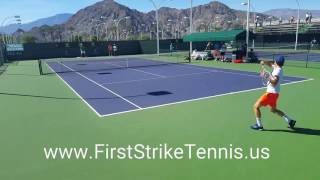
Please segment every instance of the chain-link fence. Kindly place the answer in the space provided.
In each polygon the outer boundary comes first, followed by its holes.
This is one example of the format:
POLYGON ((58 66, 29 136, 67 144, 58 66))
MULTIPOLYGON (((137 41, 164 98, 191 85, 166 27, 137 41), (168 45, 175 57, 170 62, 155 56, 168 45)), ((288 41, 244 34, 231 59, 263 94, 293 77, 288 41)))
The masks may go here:
POLYGON ((0 43, 0 66, 2 66, 3 65, 5 61, 4 52, 4 47, 2 43, 0 43))
POLYGON ((5 61, 5 53, 4 49, 5 51, 4 46, 1 42, 0 44, 0 75, 4 72, 6 68, 5 67, 4 65, 5 61))

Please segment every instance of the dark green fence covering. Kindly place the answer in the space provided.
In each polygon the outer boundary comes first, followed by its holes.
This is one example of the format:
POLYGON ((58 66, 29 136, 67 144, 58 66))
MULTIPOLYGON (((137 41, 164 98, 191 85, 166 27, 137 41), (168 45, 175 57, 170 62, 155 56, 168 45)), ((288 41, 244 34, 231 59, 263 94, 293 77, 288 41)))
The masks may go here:
MULTIPOLYGON (((118 48, 117 55, 124 55, 147 54, 153 54, 157 52, 157 47, 156 40, 144 41, 132 40, 134 41, 125 41, 91 42, 80 42, 82 43, 74 42, 46 43, 28 43, 24 44, 24 50, 20 55, 13 54, 9 54, 8 57, 9 60, 24 60, 45 59, 50 58, 73 57, 80 57, 80 43, 84 48, 87 56, 91 57, 98 56, 108 56, 108 45, 111 44, 111 45, 116 44, 118 48)), ((166 40, 160 40, 160 52, 169 51, 169 47, 172 42, 178 50, 188 50, 189 46, 189 43, 184 42, 181 40, 171 39, 166 40)), ((200 42, 201 46, 196 48, 200 49, 205 48, 205 44, 201 43, 200 42)))

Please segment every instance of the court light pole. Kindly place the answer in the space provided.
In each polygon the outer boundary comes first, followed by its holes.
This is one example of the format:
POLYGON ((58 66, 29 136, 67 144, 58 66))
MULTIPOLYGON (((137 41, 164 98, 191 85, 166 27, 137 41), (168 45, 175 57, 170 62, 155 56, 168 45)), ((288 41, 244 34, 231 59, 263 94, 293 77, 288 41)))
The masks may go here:
MULTIPOLYGON (((193 32, 193 0, 190 0, 190 14, 189 18, 190 28, 189 27, 190 31, 190 34, 194 33, 193 32)), ((189 50, 190 58, 190 62, 191 60, 191 56, 193 48, 193 46, 192 41, 191 40, 189 44, 190 44, 189 50)), ((188 17, 184 17, 185 19, 188 17)))
POLYGON ((247 5, 247 16, 246 31, 246 58, 248 58, 248 54, 249 38, 249 27, 250 11, 250 0, 246 0, 248 1, 246 3, 242 3, 242 5, 247 5))
POLYGON ((101 26, 107 24, 105 22, 101 22, 101 23, 96 25, 96 33, 97 41, 99 41, 100 37, 100 32, 101 26))
POLYGON ((149 0, 153 5, 155 9, 156 17, 156 29, 157 45, 157 54, 160 55, 160 49, 159 45, 160 47, 159 32, 159 22, 158 11, 158 7, 154 1, 153 0, 149 0))
MULTIPOLYGON (((11 19, 19 20, 21 17, 20 15, 16 15, 14 16, 9 16, 5 18, 4 19, 1 24, 2 29, 3 28, 5 23, 7 23, 5 22, 11 19)), ((5 32, 2 37, 2 42, 5 43, 5 32)))
POLYGON ((130 19, 130 17, 128 16, 126 16, 118 20, 115 20, 116 24, 117 36, 117 41, 119 41, 119 25, 121 21, 128 19, 130 19))
MULTIPOLYGON (((254 15, 253 20, 253 25, 256 21, 257 15, 256 14, 256 10, 252 4, 251 2, 250 4, 250 8, 252 8, 252 11, 250 12, 253 12, 253 17, 254 15)), ((255 31, 255 28, 254 29, 255 31)))
MULTIPOLYGON (((98 42, 99 40, 99 33, 100 35, 99 30, 99 26, 103 24, 105 25, 107 23, 105 23, 101 20, 103 16, 101 16, 100 19, 92 19, 92 22, 97 22, 97 23, 94 27, 96 38, 98 42)), ((79 40, 79 36, 78 34, 78 38, 79 40)))
MULTIPOLYGON (((104 22, 103 24, 105 25, 105 29, 106 33, 105 31, 106 35, 106 40, 109 41, 108 32, 108 24, 109 26, 108 22, 104 22)), ((106 16, 102 16, 100 17, 101 21, 102 21, 108 18, 106 16)))
POLYGON ((140 28, 139 26, 138 28, 140 35, 140 40, 142 40, 142 33, 145 32, 145 24, 141 24, 140 28), (141 27, 142 27, 142 28, 141 29, 141 27))
POLYGON ((152 40, 152 35, 153 37, 152 33, 157 33, 155 31, 157 30, 153 31, 152 29, 154 28, 151 26, 156 25, 156 22, 152 22, 150 26, 150 40, 152 40))
MULTIPOLYGON (((9 20, 5 22, 3 26, 4 27, 8 25, 9 23, 19 25, 21 25, 22 20, 20 18, 17 18, 13 19, 7 19, 9 20)), ((8 35, 4 35, 5 40, 5 44, 8 44, 13 43, 13 36, 9 34, 8 35), (11 39, 11 43, 10 41, 11 39)))
POLYGON ((174 34, 174 37, 176 40, 179 33, 178 27, 179 21, 175 21, 171 19, 166 20, 170 23, 166 25, 169 26, 170 24, 171 28, 171 34, 173 30, 174 34))
POLYGON ((13 19, 17 19, 17 20, 21 18, 19 15, 14 15, 16 16, 9 16, 5 18, 4 19, 1 24, 1 27, 3 27, 5 22, 8 20, 13 19))
POLYGON ((299 29, 300 15, 300 4, 298 0, 296 0, 296 1, 298 8, 298 15, 297 19, 296 34, 295 49, 296 51, 297 49, 298 43, 299 29))
MULTIPOLYGON (((190 24, 190 34, 194 33, 193 32, 193 0, 190 0, 190 18, 189 16, 190 24)), ((192 45, 193 47, 192 41, 190 41, 189 53, 190 55, 190 62, 191 60, 191 56, 193 48, 192 45)))
POLYGON ((156 34, 157 38, 157 54, 160 55, 160 47, 159 32, 159 16, 158 12, 159 8, 163 2, 164 3, 166 1, 172 1, 170 0, 164 0, 158 5, 153 1, 155 0, 148 0, 151 2, 155 9, 156 17, 156 32, 157 36, 156 34))
POLYGON ((212 30, 216 31, 216 24, 220 22, 219 19, 220 21, 220 17, 219 16, 215 16, 213 19, 213 20, 210 21, 208 25, 208 30, 210 31, 214 31, 212 30))

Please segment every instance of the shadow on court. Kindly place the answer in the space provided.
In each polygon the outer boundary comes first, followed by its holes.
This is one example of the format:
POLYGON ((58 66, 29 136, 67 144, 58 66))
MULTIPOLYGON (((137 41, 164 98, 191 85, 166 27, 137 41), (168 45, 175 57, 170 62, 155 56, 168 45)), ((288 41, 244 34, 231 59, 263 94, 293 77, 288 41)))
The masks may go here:
POLYGON ((26 74, 12 73, 5 73, 2 75, 7 76, 40 76, 40 74, 26 74))
POLYGON ((24 97, 39 98, 50 99, 68 100, 80 100, 80 98, 74 98, 62 97, 48 96, 36 95, 28 94, 14 93, 10 93, 0 92, 0 96, 1 95, 11 96, 24 97))
POLYGON ((320 136, 320 130, 316 129, 304 128, 302 128, 297 127, 292 130, 280 129, 266 129, 263 131, 278 132, 283 132, 297 134, 307 135, 311 135, 320 136))

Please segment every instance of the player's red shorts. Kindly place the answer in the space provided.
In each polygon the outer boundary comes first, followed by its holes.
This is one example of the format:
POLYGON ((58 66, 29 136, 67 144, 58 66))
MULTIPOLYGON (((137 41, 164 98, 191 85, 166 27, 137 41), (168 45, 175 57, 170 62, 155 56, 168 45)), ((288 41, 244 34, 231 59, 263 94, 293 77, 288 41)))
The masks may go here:
POLYGON ((263 106, 268 106, 268 105, 273 108, 276 108, 277 106, 277 100, 279 96, 279 94, 275 93, 266 93, 260 97, 259 100, 260 104, 263 106))

